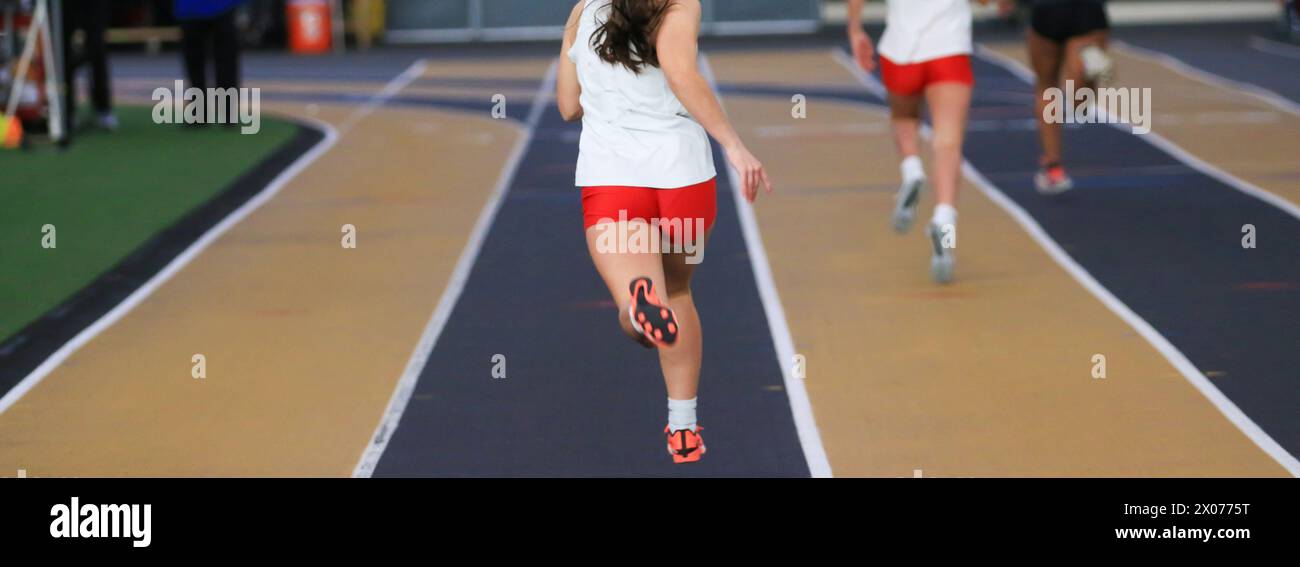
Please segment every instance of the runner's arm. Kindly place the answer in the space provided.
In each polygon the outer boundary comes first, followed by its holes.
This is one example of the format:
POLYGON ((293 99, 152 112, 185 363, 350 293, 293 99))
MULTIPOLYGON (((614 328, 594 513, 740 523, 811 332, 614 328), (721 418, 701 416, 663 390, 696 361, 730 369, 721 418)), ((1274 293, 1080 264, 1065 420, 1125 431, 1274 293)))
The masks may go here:
POLYGON ((700 72, 698 65, 698 35, 700 27, 701 7, 698 0, 678 0, 667 10, 657 32, 656 46, 659 62, 672 90, 688 111, 725 150, 729 161, 741 177, 741 186, 746 198, 752 203, 759 187, 764 186, 770 193, 771 184, 761 163, 748 151, 728 119, 710 85, 700 72))
POLYGON ((866 0, 847 0, 847 7, 848 11, 847 24, 848 36, 853 55, 858 64, 864 71, 873 72, 876 66, 874 46, 872 40, 863 27, 861 15, 866 0))
POLYGON ((579 1, 573 10, 566 24, 563 43, 557 69, 556 98, 560 113, 565 121, 575 121, 581 119, 583 115, 583 110, 580 103, 581 88, 577 76, 576 66, 568 57, 568 53, 576 41, 577 33, 585 1, 579 1))

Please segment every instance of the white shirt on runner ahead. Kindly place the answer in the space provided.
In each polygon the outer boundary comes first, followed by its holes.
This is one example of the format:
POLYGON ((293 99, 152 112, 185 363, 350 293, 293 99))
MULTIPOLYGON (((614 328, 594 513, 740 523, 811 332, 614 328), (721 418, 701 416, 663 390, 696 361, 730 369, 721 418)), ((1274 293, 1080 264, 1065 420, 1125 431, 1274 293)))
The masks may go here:
POLYGON ((969 0, 888 0, 888 12, 885 32, 879 44, 879 54, 900 65, 918 63, 955 55, 967 55, 972 53, 972 14, 969 0))
POLYGON ((576 185, 580 187, 623 186, 674 189, 702 183, 716 176, 709 138, 702 126, 692 118, 672 91, 662 70, 646 65, 638 75, 621 65, 611 64, 600 59, 591 44, 591 36, 609 14, 609 0, 587 0, 574 44, 567 55, 576 66, 581 89, 580 102, 583 112, 580 148, 576 172, 576 185))

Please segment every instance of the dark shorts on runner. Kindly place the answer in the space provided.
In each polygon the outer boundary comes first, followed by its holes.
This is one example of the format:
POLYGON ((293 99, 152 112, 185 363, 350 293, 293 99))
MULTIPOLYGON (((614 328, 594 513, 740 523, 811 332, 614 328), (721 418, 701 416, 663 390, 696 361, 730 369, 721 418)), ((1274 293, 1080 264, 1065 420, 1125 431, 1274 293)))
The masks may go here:
POLYGON ((1104 3, 1091 0, 1065 0, 1054 2, 1036 2, 1032 8, 1031 23, 1032 29, 1039 35, 1057 43, 1064 43, 1073 38, 1099 31, 1111 29, 1104 3))

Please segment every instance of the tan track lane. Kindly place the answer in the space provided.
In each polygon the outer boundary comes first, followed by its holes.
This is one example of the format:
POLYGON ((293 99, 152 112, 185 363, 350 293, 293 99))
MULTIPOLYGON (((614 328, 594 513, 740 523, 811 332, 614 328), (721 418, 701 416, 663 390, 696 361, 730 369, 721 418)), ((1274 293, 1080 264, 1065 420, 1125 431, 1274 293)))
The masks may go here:
MULTIPOLYGON (((87 344, 0 417, 0 471, 26 470, 29 476, 350 475, 364 449, 466 243, 467 238, 522 130, 517 123, 483 116, 383 106, 351 126, 334 147, 284 187, 280 194, 233 228, 118 323, 87 344), (348 251, 339 246, 343 224, 356 225, 358 248, 348 251), (207 379, 189 377, 193 354, 207 356, 207 379)), ((550 61, 541 59, 494 67, 482 61, 473 67, 482 73, 540 79, 550 61)), ((336 125, 346 123, 359 107, 321 104, 317 117, 336 125)), ((303 104, 266 104, 266 111, 301 115, 303 104)), ((464 65, 432 62, 430 73, 464 65)))
MULTIPOLYGON (((1122 47, 1115 47, 1110 50, 1118 69, 1116 88, 1152 88, 1153 131, 1198 157, 1236 176, 1295 204, 1300 204, 1300 161, 1296 155, 1294 139, 1300 128, 1300 117, 1230 87, 1210 83, 1181 74, 1163 63, 1122 47)), ((1027 52, 1022 44, 998 43, 989 47, 1022 63, 1027 63, 1027 52)), ((1066 147, 1066 159, 1072 152, 1084 149, 1066 147)))
MULTIPOLYGON (((936 476, 1186 476, 1209 475, 1284 476, 1286 472, 1252 443, 1142 338, 1060 268, 1009 216, 971 185, 962 190, 956 284, 940 287, 928 282, 928 243, 917 226, 903 238, 892 233, 887 223, 898 178, 896 157, 882 110, 810 97, 806 120, 792 119, 790 97, 758 97, 726 96, 727 109, 778 185, 776 194, 763 196, 756 208, 763 240, 798 353, 807 357, 806 385, 832 468, 837 476, 936 476), (1091 356, 1107 356, 1108 378, 1093 380, 1091 356)), ((847 72, 824 51, 711 54, 711 64, 720 82, 788 85, 792 97, 803 85, 858 86, 847 72)), ((928 193, 920 206, 927 219, 933 203, 928 193)))

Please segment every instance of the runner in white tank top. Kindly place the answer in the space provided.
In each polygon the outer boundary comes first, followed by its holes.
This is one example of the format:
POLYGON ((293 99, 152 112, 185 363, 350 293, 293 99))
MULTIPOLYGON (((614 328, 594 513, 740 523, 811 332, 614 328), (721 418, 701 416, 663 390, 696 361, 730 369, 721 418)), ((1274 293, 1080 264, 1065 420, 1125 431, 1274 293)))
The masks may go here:
MULTIPOLYGON (((764 169, 742 143, 698 67, 698 36, 701 12, 700 0, 582 0, 574 7, 568 22, 557 75, 557 105, 566 121, 583 120, 575 182, 581 189, 587 244, 594 263, 618 305, 619 323, 625 333, 645 346, 657 348, 668 394, 668 425, 663 429, 668 451, 675 463, 697 462, 706 450, 696 420, 696 399, 702 359, 701 328, 689 283, 716 213, 716 174, 708 134, 718 141, 737 177, 740 192, 752 203, 760 186, 772 191, 764 169), (666 236, 668 249, 659 241, 666 236)), ((619 380, 620 372, 597 378, 619 380)))
POLYGON ((968 54, 972 53, 972 14, 968 0, 889 0, 888 5, 887 27, 880 41, 879 50, 880 54, 899 64, 917 63, 954 55, 968 54))
MULTIPOLYGON (((956 201, 961 178, 962 146, 974 82, 970 58, 972 50, 972 11, 968 0, 888 0, 888 17, 879 48, 882 79, 889 93, 892 132, 903 159, 900 168, 903 180, 896 196, 891 220, 895 230, 901 234, 910 230, 923 189, 929 183, 920 155, 919 129, 922 104, 929 104, 933 125, 932 145, 934 160, 932 176, 937 203, 927 230, 931 254, 930 268, 932 279, 938 283, 949 283, 954 275, 956 237, 956 201)), ((865 72, 873 72, 876 66, 874 44, 862 28, 861 13, 865 0, 849 0, 848 34, 856 61, 865 72)))
POLYGON ((576 36, 585 40, 575 42, 565 55, 575 65, 581 89, 580 103, 583 110, 583 127, 576 173, 576 185, 580 187, 607 186, 631 186, 670 189, 680 188, 704 182, 716 176, 711 147, 705 130, 692 118, 673 92, 662 70, 648 65, 635 73, 624 66, 607 63, 599 58, 590 40, 600 23, 609 17, 610 5, 608 0, 584 0, 585 4, 576 36))

